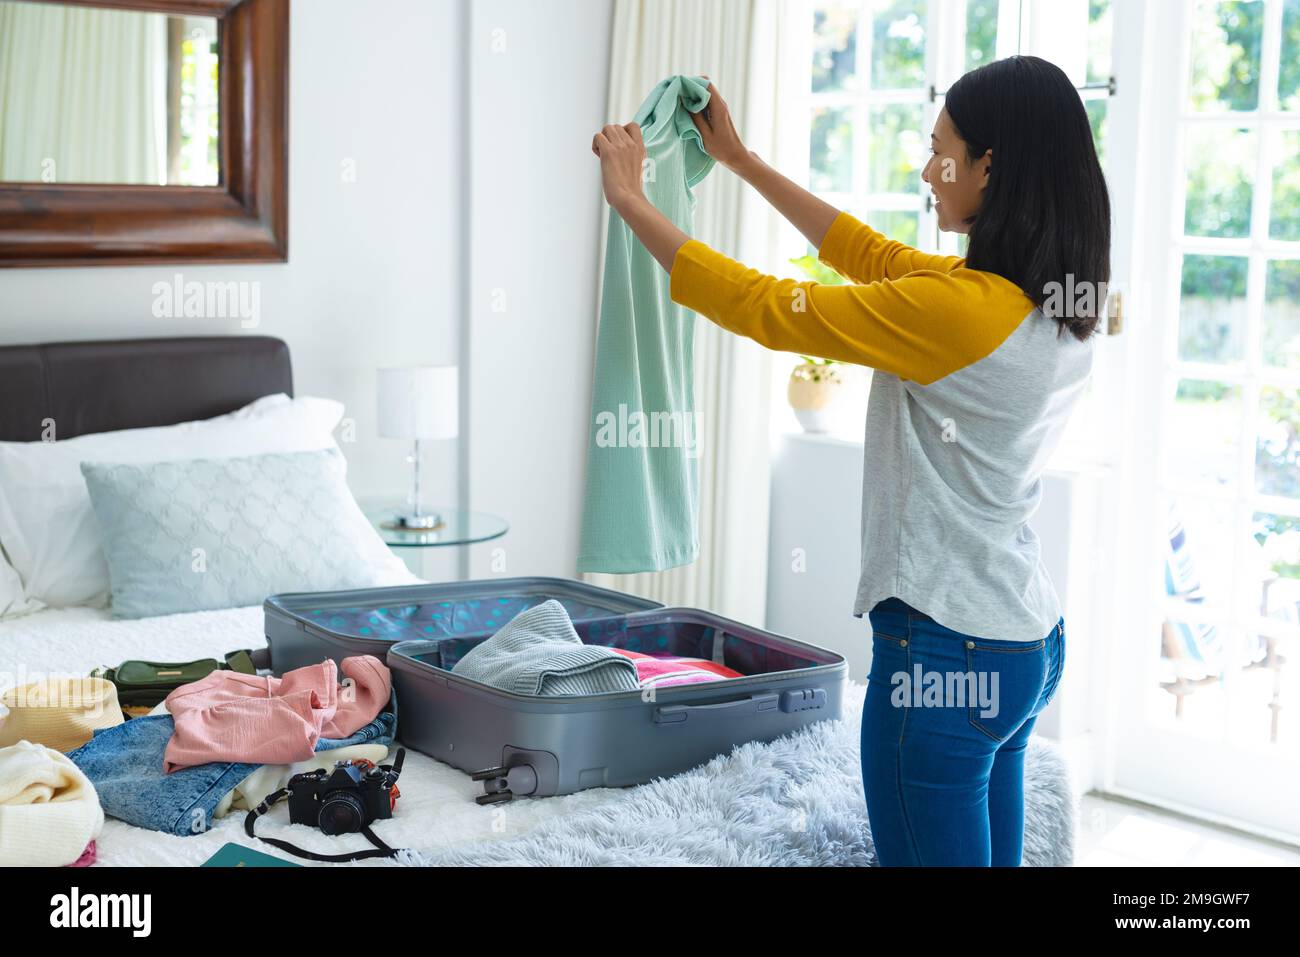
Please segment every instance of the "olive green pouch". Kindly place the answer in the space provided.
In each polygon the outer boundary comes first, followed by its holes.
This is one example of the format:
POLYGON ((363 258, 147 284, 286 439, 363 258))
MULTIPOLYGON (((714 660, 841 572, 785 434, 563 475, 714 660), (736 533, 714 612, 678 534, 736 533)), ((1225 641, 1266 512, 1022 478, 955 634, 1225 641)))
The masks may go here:
POLYGON ((123 706, 153 707, 161 702, 176 688, 199 680, 216 670, 229 670, 250 674, 256 673, 251 656, 246 649, 226 654, 224 663, 212 658, 183 663, 163 663, 133 660, 127 661, 112 669, 97 669, 92 674, 110 681, 116 686, 119 703, 123 706))

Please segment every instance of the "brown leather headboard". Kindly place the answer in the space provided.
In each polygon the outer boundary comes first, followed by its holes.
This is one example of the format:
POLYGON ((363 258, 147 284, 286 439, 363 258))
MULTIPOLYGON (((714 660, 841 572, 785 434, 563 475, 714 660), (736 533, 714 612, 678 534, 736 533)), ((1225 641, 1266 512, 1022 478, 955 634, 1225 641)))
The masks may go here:
POLYGON ((164 425, 209 418, 231 412, 264 395, 279 393, 293 394, 292 372, 288 347, 283 341, 268 337, 228 336, 83 342, 0 347, 0 441, 34 441, 42 439, 45 419, 54 419, 57 440, 90 433, 164 425))

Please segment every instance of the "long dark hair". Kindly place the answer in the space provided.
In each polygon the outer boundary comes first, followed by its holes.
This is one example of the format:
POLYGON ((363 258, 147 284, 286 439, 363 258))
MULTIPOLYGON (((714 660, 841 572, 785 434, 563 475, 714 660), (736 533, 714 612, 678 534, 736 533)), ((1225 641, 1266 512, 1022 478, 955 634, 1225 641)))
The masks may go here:
POLYGON ((1097 156, 1086 111, 1077 90, 1059 67, 1034 56, 1011 56, 967 73, 950 88, 945 97, 946 112, 967 146, 972 163, 992 149, 991 166, 980 209, 970 229, 966 266, 998 274, 1019 286, 1040 309, 1052 299, 1053 289, 1083 289, 1082 283, 1092 283, 1092 307, 1070 303, 1066 310, 1046 309, 1060 325, 1082 341, 1094 332, 1106 303, 1100 291, 1110 278, 1111 217, 1108 190, 1097 156))

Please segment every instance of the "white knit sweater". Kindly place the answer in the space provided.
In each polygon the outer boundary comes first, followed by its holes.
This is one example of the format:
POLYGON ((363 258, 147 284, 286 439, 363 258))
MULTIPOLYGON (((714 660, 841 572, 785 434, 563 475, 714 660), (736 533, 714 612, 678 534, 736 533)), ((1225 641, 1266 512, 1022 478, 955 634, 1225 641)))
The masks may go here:
POLYGON ((21 741, 0 750, 0 866, 65 866, 77 860, 90 842, 100 834, 104 819, 97 795, 90 781, 64 754, 41 745, 21 741))

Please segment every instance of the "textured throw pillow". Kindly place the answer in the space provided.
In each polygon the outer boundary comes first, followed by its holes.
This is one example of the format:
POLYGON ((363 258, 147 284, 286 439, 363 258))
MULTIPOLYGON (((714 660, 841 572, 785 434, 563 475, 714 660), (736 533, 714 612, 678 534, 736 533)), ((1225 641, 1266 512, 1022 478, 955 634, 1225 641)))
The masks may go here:
POLYGON ((81 467, 100 528, 108 563, 114 617, 131 618, 260 604, 269 595, 284 592, 310 592, 412 583, 418 581, 384 544, 353 498, 345 480, 345 460, 339 451, 332 449, 313 452, 139 464, 83 463, 81 467))
POLYGON ((108 598, 109 578, 97 525, 79 466, 83 461, 152 463, 157 461, 311 451, 335 447, 332 432, 342 418, 343 406, 332 400, 279 394, 264 397, 233 413, 211 419, 166 426, 92 434, 50 442, 0 443, 0 545, 22 584, 22 603, 15 603, 14 612, 47 606, 102 605, 108 598))

